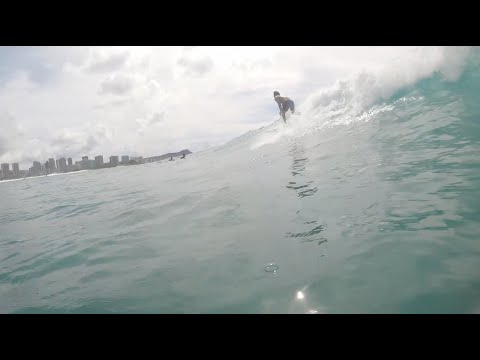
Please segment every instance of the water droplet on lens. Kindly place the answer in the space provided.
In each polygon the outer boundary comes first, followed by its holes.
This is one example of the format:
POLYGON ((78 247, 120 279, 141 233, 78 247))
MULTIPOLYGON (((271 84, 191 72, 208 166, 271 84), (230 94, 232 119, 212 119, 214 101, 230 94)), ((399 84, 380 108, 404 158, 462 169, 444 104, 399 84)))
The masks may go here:
POLYGON ((276 264, 272 263, 269 264, 264 268, 266 272, 273 272, 275 273, 278 269, 279 268, 276 264))

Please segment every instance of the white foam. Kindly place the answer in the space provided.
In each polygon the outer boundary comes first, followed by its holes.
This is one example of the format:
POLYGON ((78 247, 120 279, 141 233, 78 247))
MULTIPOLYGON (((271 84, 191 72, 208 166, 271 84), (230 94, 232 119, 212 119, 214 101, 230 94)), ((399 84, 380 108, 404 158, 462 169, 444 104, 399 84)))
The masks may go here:
POLYGON ((55 176, 59 176, 76 174, 85 172, 90 170, 80 170, 78 171, 74 171, 66 173, 54 173, 46 175, 33 176, 29 177, 15 179, 11 179, 5 180, 0 181, 0 183, 14 182, 19 181, 34 179, 48 177, 55 176))
POLYGON ((399 90, 431 76, 436 72, 440 73, 446 81, 456 81, 463 71, 466 59, 471 51, 471 47, 422 47, 413 49, 410 53, 392 63, 386 64, 381 68, 359 72, 348 80, 339 81, 331 88, 323 89, 309 97, 301 107, 307 118, 317 118, 321 117, 328 118, 339 115, 347 114, 351 116, 357 116, 381 99, 386 100, 399 90))
POLYGON ((285 123, 280 119, 276 121, 275 125, 272 130, 259 134, 254 140, 254 141, 250 147, 251 150, 256 149, 263 146, 276 143, 282 139, 289 137, 295 134, 299 130, 294 124, 293 119, 291 116, 287 121, 287 123, 285 123))

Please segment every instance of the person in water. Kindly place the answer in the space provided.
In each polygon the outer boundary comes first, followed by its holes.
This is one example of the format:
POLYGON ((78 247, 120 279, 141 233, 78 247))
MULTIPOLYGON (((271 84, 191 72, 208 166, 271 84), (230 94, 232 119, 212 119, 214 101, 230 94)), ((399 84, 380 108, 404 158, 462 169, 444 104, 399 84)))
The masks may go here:
POLYGON ((281 96, 279 92, 278 91, 274 91, 274 99, 277 103, 279 107, 280 111, 280 115, 281 115, 285 123, 286 123, 286 118, 285 114, 289 109, 293 115, 294 111, 295 113, 295 107, 294 103, 290 98, 281 96))

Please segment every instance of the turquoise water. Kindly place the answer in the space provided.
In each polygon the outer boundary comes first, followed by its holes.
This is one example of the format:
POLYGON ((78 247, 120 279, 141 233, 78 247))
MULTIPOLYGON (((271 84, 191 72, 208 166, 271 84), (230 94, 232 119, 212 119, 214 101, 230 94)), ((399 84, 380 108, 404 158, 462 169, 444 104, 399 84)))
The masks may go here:
POLYGON ((181 160, 0 183, 0 313, 423 313, 478 313, 480 309, 480 128, 480 71, 473 61, 456 81, 444 81, 438 73, 420 80, 352 115, 341 112, 322 112, 318 104, 290 118, 286 126, 280 121, 246 134, 221 147, 194 154, 181 160), (271 262, 278 266, 277 272, 264 271, 271 262))

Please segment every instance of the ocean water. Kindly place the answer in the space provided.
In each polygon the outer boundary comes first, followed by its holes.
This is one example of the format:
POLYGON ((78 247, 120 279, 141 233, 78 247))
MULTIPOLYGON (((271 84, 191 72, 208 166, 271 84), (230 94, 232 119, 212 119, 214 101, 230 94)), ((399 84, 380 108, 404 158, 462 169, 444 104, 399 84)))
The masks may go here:
POLYGON ((299 108, 301 114, 291 116, 285 126, 281 120, 241 136, 220 147, 189 155, 186 159, 0 183, 0 313, 285 313, 312 314, 335 313, 479 313, 480 309, 480 71, 477 49, 450 49, 427 64, 420 54, 415 60, 419 64, 375 74, 362 74, 312 95, 299 108))

